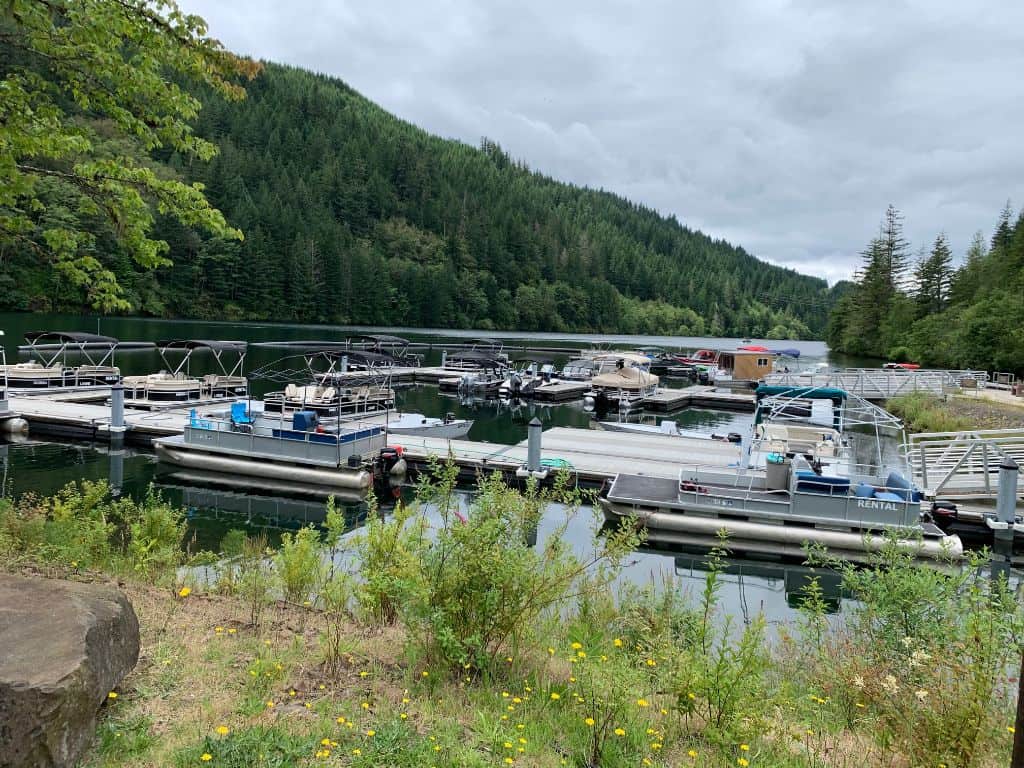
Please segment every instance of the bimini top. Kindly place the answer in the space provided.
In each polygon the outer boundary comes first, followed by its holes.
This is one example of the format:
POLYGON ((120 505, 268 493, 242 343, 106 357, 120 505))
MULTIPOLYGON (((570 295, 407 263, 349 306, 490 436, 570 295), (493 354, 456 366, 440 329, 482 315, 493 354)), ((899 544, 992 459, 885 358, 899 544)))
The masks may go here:
POLYGON ((244 341, 195 340, 189 339, 178 339, 176 340, 162 340, 157 342, 157 347, 162 350, 167 349, 182 349, 191 351, 198 349, 209 349, 217 351, 225 351, 246 352, 248 343, 244 341))
POLYGON ((329 348, 306 353, 307 357, 312 357, 316 355, 321 355, 327 358, 333 358, 339 360, 346 357, 350 363, 372 365, 395 364, 395 359, 391 354, 362 350, 352 350, 333 348, 329 348))
POLYGON ((808 387, 804 386, 768 385, 763 384, 758 386, 755 393, 758 400, 766 397, 781 396, 804 399, 827 399, 835 401, 842 401, 847 399, 848 395, 846 391, 842 389, 829 387, 808 387))
POLYGON ((111 337, 92 333, 82 332, 38 331, 31 331, 24 334, 25 340, 32 344, 43 341, 57 342, 71 344, 90 344, 116 346, 120 343, 118 339, 111 337))
POLYGON ((382 334, 359 334, 350 338, 355 339, 359 339, 373 342, 379 345, 408 346, 410 341, 398 336, 382 334))

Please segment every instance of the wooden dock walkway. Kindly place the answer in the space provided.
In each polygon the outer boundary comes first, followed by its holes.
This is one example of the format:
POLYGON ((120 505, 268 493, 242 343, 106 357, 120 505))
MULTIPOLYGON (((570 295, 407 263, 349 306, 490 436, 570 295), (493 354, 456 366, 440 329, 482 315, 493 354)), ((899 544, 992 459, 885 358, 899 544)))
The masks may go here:
MULTIPOLYGON (((565 427, 555 427, 542 433, 542 459, 566 463, 573 476, 583 484, 598 485, 624 472, 667 478, 676 478, 682 466, 725 467, 737 465, 742 460, 742 447, 722 442, 655 434, 644 435, 565 427)), ((494 471, 513 472, 523 466, 527 459, 527 441, 513 445, 413 436, 395 436, 389 443, 402 446, 406 460, 415 469, 423 469, 433 457, 443 461, 450 455, 465 472, 494 471)))
POLYGON ((669 412, 688 407, 700 407, 748 412, 754 412, 756 401, 753 392, 740 392, 707 385, 695 385, 681 389, 661 388, 657 393, 641 401, 641 407, 648 410, 663 412, 669 412))

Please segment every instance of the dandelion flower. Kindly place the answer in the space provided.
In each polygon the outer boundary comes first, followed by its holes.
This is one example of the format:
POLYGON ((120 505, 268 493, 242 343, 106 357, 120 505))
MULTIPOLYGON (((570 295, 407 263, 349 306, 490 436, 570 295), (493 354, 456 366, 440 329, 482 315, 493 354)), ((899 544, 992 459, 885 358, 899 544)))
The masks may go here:
POLYGON ((357 748, 356 748, 352 750, 352 754, 356 756, 360 755, 362 754, 361 749, 357 748))
POLYGON ((585 652, 581 650, 577 652, 577 657, 583 659, 587 658, 586 657, 586 652, 585 652))
POLYGON ((219 634, 223 632, 224 628, 220 626, 218 626, 214 628, 215 633, 219 634))
POLYGON ((573 642, 570 647, 574 650, 579 650, 583 647, 581 643, 577 642, 573 642))
POLYGON ((560 694, 556 692, 552 692, 550 695, 550 699, 554 701, 556 701, 560 699, 560 694))
POLYGON ((594 718, 590 717, 587 717, 584 721, 586 725, 591 727, 594 726, 595 722, 594 718))
POLYGON ((113 700, 117 698, 118 697, 118 693, 114 691, 110 691, 107 695, 107 699, 113 700))
POLYGON ((514 759, 511 757, 504 757, 504 762, 509 765, 511 765, 514 763, 514 759))
POLYGON ((267 701, 266 703, 266 707, 269 708, 273 708, 275 705, 276 704, 272 701, 267 701))
POLYGON ((698 757, 698 753, 695 749, 690 749, 687 754, 691 759, 695 759, 698 757))
POLYGON ((865 708, 865 706, 863 703, 859 702, 858 702, 854 705, 858 708, 865 708))
POLYGON ((405 704, 409 704, 411 700, 407 697, 403 697, 402 699, 402 703, 405 704))
POLYGON ((519 697, 514 697, 512 700, 514 704, 518 704, 522 703, 522 699, 519 697))
POLYGON ((1008 733, 1013 734, 1015 733, 1015 728, 1012 726, 1007 726, 1007 729, 1008 733))
POLYGON ((659 742, 652 742, 650 746, 652 750, 659 750, 661 749, 663 745, 659 742))
POLYGON ((519 737, 518 740, 520 744, 524 744, 524 745, 528 743, 527 739, 526 739, 523 737, 519 737))
POLYGON ((620 727, 613 730, 616 736, 621 736, 619 737, 625 736, 626 733, 625 730, 620 727))
POLYGON ((370 706, 368 702, 362 702, 361 704, 361 708, 365 710, 368 710, 370 706))
POLYGON ((510 742, 507 741, 503 743, 504 748, 509 749, 515 748, 514 747, 514 745, 510 742))
POLYGON ((623 645, 623 641, 619 638, 615 638, 613 641, 613 645, 616 647, 622 647, 623 645))
POLYGON ((374 737, 376 733, 374 729, 370 729, 366 731, 366 736, 370 737, 374 737))
POLYGON ((209 753, 203 753, 200 758, 200 760, 204 762, 208 762, 212 760, 212 755, 209 753))
POLYGON ((501 696, 504 698, 508 698, 510 697, 510 693, 506 691, 502 691, 501 696))
POLYGON ((548 647, 547 650, 548 654, 552 656, 554 655, 555 651, 555 649, 551 647, 548 647))
POLYGON ((746 768, 746 766, 749 766, 749 760, 743 757, 737 758, 737 764, 742 768, 746 768))
POLYGON ((400 714, 400 719, 405 720, 409 717, 408 716, 407 713, 403 712, 401 713, 400 714))
POLYGON ((517 724, 516 727, 518 730, 522 730, 525 729, 525 725, 521 723, 519 724, 517 724))
POLYGON ((181 598, 187 598, 191 593, 191 589, 186 586, 180 589, 177 594, 181 598))
POLYGON ((427 670, 423 670, 425 671, 422 671, 421 676, 425 678, 429 676, 429 672, 427 670))
POLYGON ((636 702, 639 707, 647 707, 649 704, 647 700, 643 698, 639 698, 636 702))
POLYGON ((738 748, 742 751, 749 751, 749 746, 746 744, 740 744, 738 748))
POLYGON ((224 725, 220 725, 215 729, 217 734, 222 735, 226 735, 231 731, 228 727, 224 725))
POLYGON ((364 670, 359 672, 359 677, 363 678, 367 677, 370 673, 364 670))
POLYGON ((653 659, 649 658, 645 662, 647 666, 652 667, 656 666, 656 662, 653 659))
POLYGON ((340 716, 336 718, 336 722, 340 725, 344 724, 346 720, 344 716, 340 716))
POLYGON ((228 631, 228 634, 235 634, 237 633, 237 629, 233 628, 230 628, 226 631, 228 631))
POLYGON ((292 690, 289 690, 289 695, 290 697, 294 697, 297 695, 295 690, 294 689, 290 689, 292 690))

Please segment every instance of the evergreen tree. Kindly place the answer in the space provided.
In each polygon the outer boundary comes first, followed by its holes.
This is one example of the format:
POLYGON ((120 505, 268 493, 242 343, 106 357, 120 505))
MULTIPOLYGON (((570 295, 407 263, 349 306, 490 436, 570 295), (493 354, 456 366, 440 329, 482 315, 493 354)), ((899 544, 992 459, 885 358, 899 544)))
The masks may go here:
POLYGON ((952 254, 944 233, 940 233, 936 238, 930 253, 918 263, 915 273, 915 299, 918 317, 938 313, 944 309, 947 303, 953 273, 952 264, 952 254))

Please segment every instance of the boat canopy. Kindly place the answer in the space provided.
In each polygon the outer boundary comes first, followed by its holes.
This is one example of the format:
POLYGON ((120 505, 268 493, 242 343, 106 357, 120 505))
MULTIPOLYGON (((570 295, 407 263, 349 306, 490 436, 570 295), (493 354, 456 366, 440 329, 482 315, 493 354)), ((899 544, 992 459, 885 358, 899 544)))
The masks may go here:
POLYGON ((739 351, 756 352, 769 352, 768 348, 760 345, 748 345, 744 346, 740 346, 736 349, 739 351))
POLYGON ((384 365, 393 365, 396 359, 391 355, 387 353, 364 350, 350 350, 334 348, 329 349, 319 350, 313 353, 338 360, 346 357, 349 363, 363 364, 369 367, 384 365))
POLYGON ((378 346, 409 346, 409 340, 397 336, 382 334, 360 334, 350 337, 350 340, 360 340, 372 342, 378 346))
POLYGON ((807 399, 828 399, 838 404, 847 399, 848 395, 846 391, 838 388, 826 387, 809 387, 778 385, 768 385, 762 384, 757 387, 755 394, 758 400, 768 397, 780 397, 807 399))
POLYGON ((79 353, 95 366, 104 365, 108 360, 112 360, 115 350, 120 343, 118 339, 108 336, 84 332, 30 331, 23 336, 28 343, 28 353, 37 355, 42 363, 48 367, 53 366, 59 357, 66 363, 66 355, 69 349, 79 353), (97 361, 89 354, 89 350, 99 350, 105 352, 97 361), (48 360, 44 354, 44 351, 54 353, 48 360))
POLYGON ((115 346, 120 343, 118 339, 108 336, 84 332, 35 331, 31 331, 24 334, 24 339, 31 344, 35 344, 41 341, 51 341, 60 343, 77 345, 82 344, 104 345, 115 346))
POLYGON ((191 339, 158 340, 157 345, 159 353, 165 364, 175 375, 184 371, 186 375, 190 376, 190 361, 194 352, 201 350, 210 350, 223 376, 242 376, 248 343, 244 341, 230 341, 191 339), (166 353, 171 350, 176 351, 184 350, 185 354, 177 366, 172 365, 166 357, 166 353), (224 353, 233 353, 238 355, 237 361, 229 370, 224 363, 223 358, 224 353))
POLYGON ((242 341, 197 340, 189 339, 178 339, 176 340, 163 340, 157 342, 157 347, 162 350, 165 349, 182 349, 190 351, 200 349, 209 349, 224 352, 224 351, 245 352, 249 343, 242 341))
POLYGON ((618 390, 638 391, 657 386, 659 382, 659 377, 635 367, 627 367, 595 376, 591 380, 591 385, 596 388, 600 387, 618 390))
POLYGON ((793 348, 784 348, 782 349, 769 350, 770 353, 779 356, 795 358, 799 358, 801 354, 800 350, 793 348))
POLYGON ((522 363, 528 363, 549 364, 553 363, 553 359, 549 356, 537 355, 530 355, 528 354, 520 356, 515 359, 515 362, 522 363))

